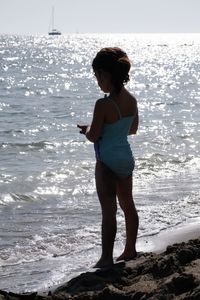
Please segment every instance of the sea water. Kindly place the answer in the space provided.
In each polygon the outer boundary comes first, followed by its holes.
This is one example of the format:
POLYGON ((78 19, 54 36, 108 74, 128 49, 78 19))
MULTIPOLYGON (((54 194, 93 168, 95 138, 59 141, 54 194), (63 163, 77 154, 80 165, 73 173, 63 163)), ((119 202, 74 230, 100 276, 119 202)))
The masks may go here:
MULTIPOLYGON (((148 241, 149 237, 162 231, 192 222, 199 222, 200 123, 200 35, 181 35, 83 34, 74 34, 57 37, 41 36, 22 36, 0 35, 0 289, 19 292, 25 291, 44 290, 66 281, 74 276, 91 268, 99 257, 101 248, 100 232, 101 222, 101 213, 95 189, 94 172, 95 160, 93 146, 77 129, 77 124, 90 124, 96 99, 104 96, 97 86, 91 67, 92 59, 98 50, 107 46, 120 46, 127 52, 133 64, 130 75, 130 81, 127 87, 138 99, 140 126, 137 136, 130 136, 129 140, 135 156, 136 164, 133 181, 134 197, 140 219, 138 239, 138 251, 140 241, 148 241)), ((118 229, 114 255, 119 255, 123 248, 125 237, 124 219, 122 212, 117 210, 118 229)))

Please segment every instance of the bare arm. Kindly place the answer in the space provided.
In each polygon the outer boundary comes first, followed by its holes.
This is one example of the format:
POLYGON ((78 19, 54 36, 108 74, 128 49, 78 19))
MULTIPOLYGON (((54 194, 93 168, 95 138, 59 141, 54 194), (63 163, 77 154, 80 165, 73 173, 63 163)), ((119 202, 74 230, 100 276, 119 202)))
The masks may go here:
POLYGON ((85 134, 88 140, 94 143, 99 139, 101 135, 104 122, 104 107, 102 102, 101 99, 96 102, 94 110, 93 117, 92 121, 91 126, 79 125, 77 126, 82 130, 79 132, 85 134))
POLYGON ((138 129, 139 124, 139 120, 138 109, 137 112, 132 124, 129 132, 129 135, 136 134, 138 129))

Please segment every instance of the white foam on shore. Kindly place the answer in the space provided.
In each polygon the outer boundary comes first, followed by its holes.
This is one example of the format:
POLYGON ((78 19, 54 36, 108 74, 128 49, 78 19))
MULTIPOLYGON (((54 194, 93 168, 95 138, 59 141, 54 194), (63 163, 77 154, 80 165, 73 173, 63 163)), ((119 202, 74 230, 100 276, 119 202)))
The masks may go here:
POLYGON ((147 252, 154 252, 158 253, 162 252, 166 250, 167 246, 172 245, 176 243, 179 243, 200 237, 200 218, 199 218, 195 220, 195 223, 188 223, 180 227, 174 227, 165 231, 163 231, 156 235, 150 237, 138 239, 137 245, 137 249, 138 251, 147 252))

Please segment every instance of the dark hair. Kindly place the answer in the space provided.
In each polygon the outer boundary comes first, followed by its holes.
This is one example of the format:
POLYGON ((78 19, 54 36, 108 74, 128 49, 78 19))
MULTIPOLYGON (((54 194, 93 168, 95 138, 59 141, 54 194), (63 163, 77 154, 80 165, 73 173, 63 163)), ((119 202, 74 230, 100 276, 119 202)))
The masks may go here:
POLYGON ((121 49, 117 47, 111 47, 109 48, 104 48, 99 51, 94 59, 92 63, 93 70, 96 71, 101 70, 109 72, 111 75, 112 80, 115 90, 116 93, 119 93, 124 84, 128 82, 129 80, 129 72, 131 65, 130 61, 126 53, 121 49))

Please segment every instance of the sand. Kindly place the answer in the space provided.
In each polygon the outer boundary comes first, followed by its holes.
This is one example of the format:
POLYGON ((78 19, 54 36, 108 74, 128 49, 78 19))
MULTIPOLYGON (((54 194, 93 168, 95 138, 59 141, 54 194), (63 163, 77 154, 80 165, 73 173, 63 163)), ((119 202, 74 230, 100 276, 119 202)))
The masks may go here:
POLYGON ((166 300, 173 299, 200 300, 200 224, 189 226, 166 233, 162 233, 157 240, 156 246, 156 237, 151 240, 150 248, 148 244, 148 251, 152 248, 155 251, 148 252, 140 253, 136 259, 126 262, 120 262, 114 265, 110 268, 88 272, 82 274, 55 289, 51 289, 48 294, 38 294, 37 292, 25 294, 15 294, 11 292, 0 291, 0 300, 23 300, 28 299, 33 300, 45 299, 54 300, 117 300, 130 299, 134 300, 155 299, 166 300), (174 243, 175 240, 180 243, 174 243))

